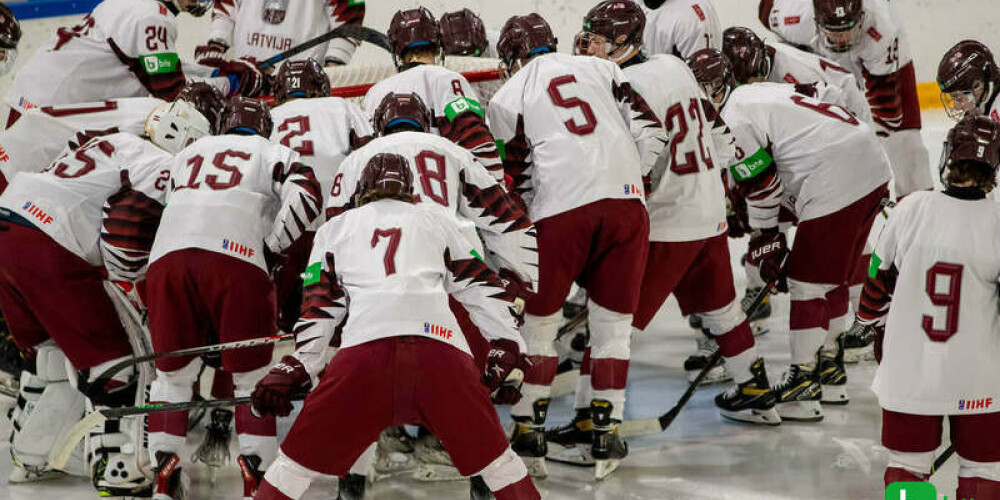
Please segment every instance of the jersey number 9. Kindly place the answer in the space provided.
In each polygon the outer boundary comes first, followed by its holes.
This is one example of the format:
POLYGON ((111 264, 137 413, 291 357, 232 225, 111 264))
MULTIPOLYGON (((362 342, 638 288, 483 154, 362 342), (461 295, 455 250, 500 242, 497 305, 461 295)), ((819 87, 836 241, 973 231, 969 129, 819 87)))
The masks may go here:
POLYGON ((957 332, 959 322, 960 302, 963 266, 949 263, 938 262, 927 271, 926 276, 925 292, 933 305, 945 308, 945 324, 943 329, 936 329, 934 325, 934 317, 926 315, 922 315, 922 328, 932 342, 946 342, 957 332), (938 291, 938 286, 942 277, 947 277, 947 290, 943 293, 938 291))

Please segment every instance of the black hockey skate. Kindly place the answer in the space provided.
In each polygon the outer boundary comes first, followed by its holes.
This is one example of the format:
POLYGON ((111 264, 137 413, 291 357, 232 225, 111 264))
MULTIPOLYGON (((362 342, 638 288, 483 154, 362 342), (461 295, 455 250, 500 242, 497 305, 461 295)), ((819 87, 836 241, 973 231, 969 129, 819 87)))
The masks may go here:
POLYGON ((782 421, 775 407, 778 397, 770 388, 763 359, 759 357, 750 367, 752 378, 745 382, 733 386, 726 391, 717 395, 715 399, 715 403, 723 417, 738 421, 771 425, 779 425, 782 421))
POLYGON ((237 460, 244 486, 244 500, 252 500, 256 494, 264 475, 265 471, 260 468, 262 460, 258 455, 240 455, 237 460))
POLYGON ((595 463, 590 451, 593 441, 593 424, 590 408, 576 409, 576 414, 572 421, 564 425, 547 430, 545 436, 548 446, 547 458, 554 461, 576 465, 591 466, 595 463))
POLYGON ((777 409, 782 420, 810 422, 817 422, 823 420, 823 415, 820 403, 822 396, 822 387, 819 380, 818 373, 814 368, 802 365, 794 364, 783 375, 781 381, 772 388, 778 398, 777 409))
POLYGON ((867 328, 856 320, 844 335, 844 363, 853 363, 874 360, 874 333, 871 328, 867 328))
POLYGON ((822 388, 821 404, 845 405, 850 403, 846 385, 848 380, 844 360, 844 343, 845 333, 837 337, 837 348, 831 349, 822 346, 817 354, 818 359, 817 370, 822 388))
POLYGON ((339 479, 338 484, 339 493, 336 500, 364 500, 366 490, 367 482, 366 476, 358 474, 349 474, 339 479))
POLYGON ((538 478, 545 478, 548 474, 545 459, 548 451, 544 429, 544 425, 550 400, 545 398, 533 402, 533 417, 514 417, 515 426, 510 440, 512 450, 521 457, 525 464, 531 477, 538 478))
POLYGON ((602 480, 618 469, 621 460, 628 455, 628 446, 621 438, 618 432, 621 420, 611 418, 613 407, 612 402, 602 399, 595 399, 590 402, 593 422, 593 429, 592 454, 595 461, 595 479, 602 480))
MULTIPOLYGON (((769 295, 765 296, 759 306, 747 318, 753 334, 756 337, 764 335, 769 332, 769 328, 764 322, 771 317, 772 310, 769 295)), ((761 291, 762 287, 747 288, 741 301, 741 307, 745 313, 751 306, 761 291)))
POLYGON ((218 408, 211 411, 210 423, 206 428, 206 432, 203 441, 191 458, 192 463, 200 461, 209 467, 209 473, 210 483, 215 484, 217 473, 221 468, 226 466, 230 459, 231 424, 233 419, 233 411, 218 408))
POLYGON ((470 500, 493 500, 494 497, 491 491, 481 476, 474 476, 470 478, 470 500))
POLYGON ((157 465, 153 469, 155 476, 152 500, 183 500, 187 498, 187 493, 190 488, 190 480, 179 466, 180 460, 178 455, 173 453, 156 452, 157 465))
MULTIPOLYGON (((688 357, 684 363, 684 368, 687 373, 689 382, 693 382, 712 356, 719 348, 717 342, 705 335, 698 335, 697 339, 698 349, 697 353, 688 357)), ((701 385, 706 385, 724 382, 732 380, 732 375, 727 371, 724 360, 710 370, 702 380, 701 385)), ((695 314, 689 317, 695 317, 695 314)))

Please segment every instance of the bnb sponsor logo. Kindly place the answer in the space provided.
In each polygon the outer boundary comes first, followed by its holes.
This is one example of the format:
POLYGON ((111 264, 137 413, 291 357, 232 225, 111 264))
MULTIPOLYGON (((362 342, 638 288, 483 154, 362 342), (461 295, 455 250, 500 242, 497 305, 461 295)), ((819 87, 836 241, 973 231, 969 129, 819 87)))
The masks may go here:
POLYGON ((927 482, 895 482, 886 487, 884 500, 937 500, 937 493, 934 485, 927 482))
POLYGON ((962 399, 958 401, 958 411, 968 411, 986 409, 990 408, 994 402, 992 396, 987 398, 984 398, 972 400, 968 400, 962 399))
POLYGON ((453 331, 445 327, 425 322, 424 325, 424 332, 433 335, 446 339, 451 339, 453 335, 453 331))

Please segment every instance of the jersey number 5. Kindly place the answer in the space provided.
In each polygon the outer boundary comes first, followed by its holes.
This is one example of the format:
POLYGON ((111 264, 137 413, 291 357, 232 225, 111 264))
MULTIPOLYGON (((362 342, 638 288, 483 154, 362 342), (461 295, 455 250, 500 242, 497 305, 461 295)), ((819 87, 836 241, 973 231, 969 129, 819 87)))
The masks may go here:
POLYGON ((395 260, 395 256, 401 237, 401 228, 391 228, 389 229, 375 229, 371 241, 371 247, 374 248, 378 245, 380 239, 385 238, 389 239, 383 259, 386 277, 396 273, 395 260))
POLYGON ((945 308, 945 324, 944 329, 936 329, 934 325, 934 318, 927 315, 922 315, 922 328, 932 342, 946 342, 958 331, 959 313, 963 266, 949 263, 938 262, 927 271, 925 289, 927 295, 933 305, 945 308), (944 293, 938 291, 942 276, 947 278, 947 287, 944 293))
POLYGON ((597 120, 592 108, 588 103, 578 97, 565 98, 559 90, 560 87, 577 82, 576 76, 570 75, 564 75, 553 79, 548 86, 547 90, 550 98, 555 105, 562 108, 569 109, 579 108, 585 121, 582 125, 577 123, 576 119, 570 119, 563 122, 568 131, 576 135, 584 136, 593 133, 596 128, 597 120))

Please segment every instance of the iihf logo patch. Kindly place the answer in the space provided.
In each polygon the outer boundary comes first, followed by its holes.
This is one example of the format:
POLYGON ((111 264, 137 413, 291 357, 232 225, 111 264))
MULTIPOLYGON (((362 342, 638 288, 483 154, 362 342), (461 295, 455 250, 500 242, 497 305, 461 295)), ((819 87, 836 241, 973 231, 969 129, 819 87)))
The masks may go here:
POLYGON ((453 334, 452 330, 438 325, 432 324, 425 322, 424 327, 424 332, 432 335, 440 337, 446 339, 451 339, 453 334))

